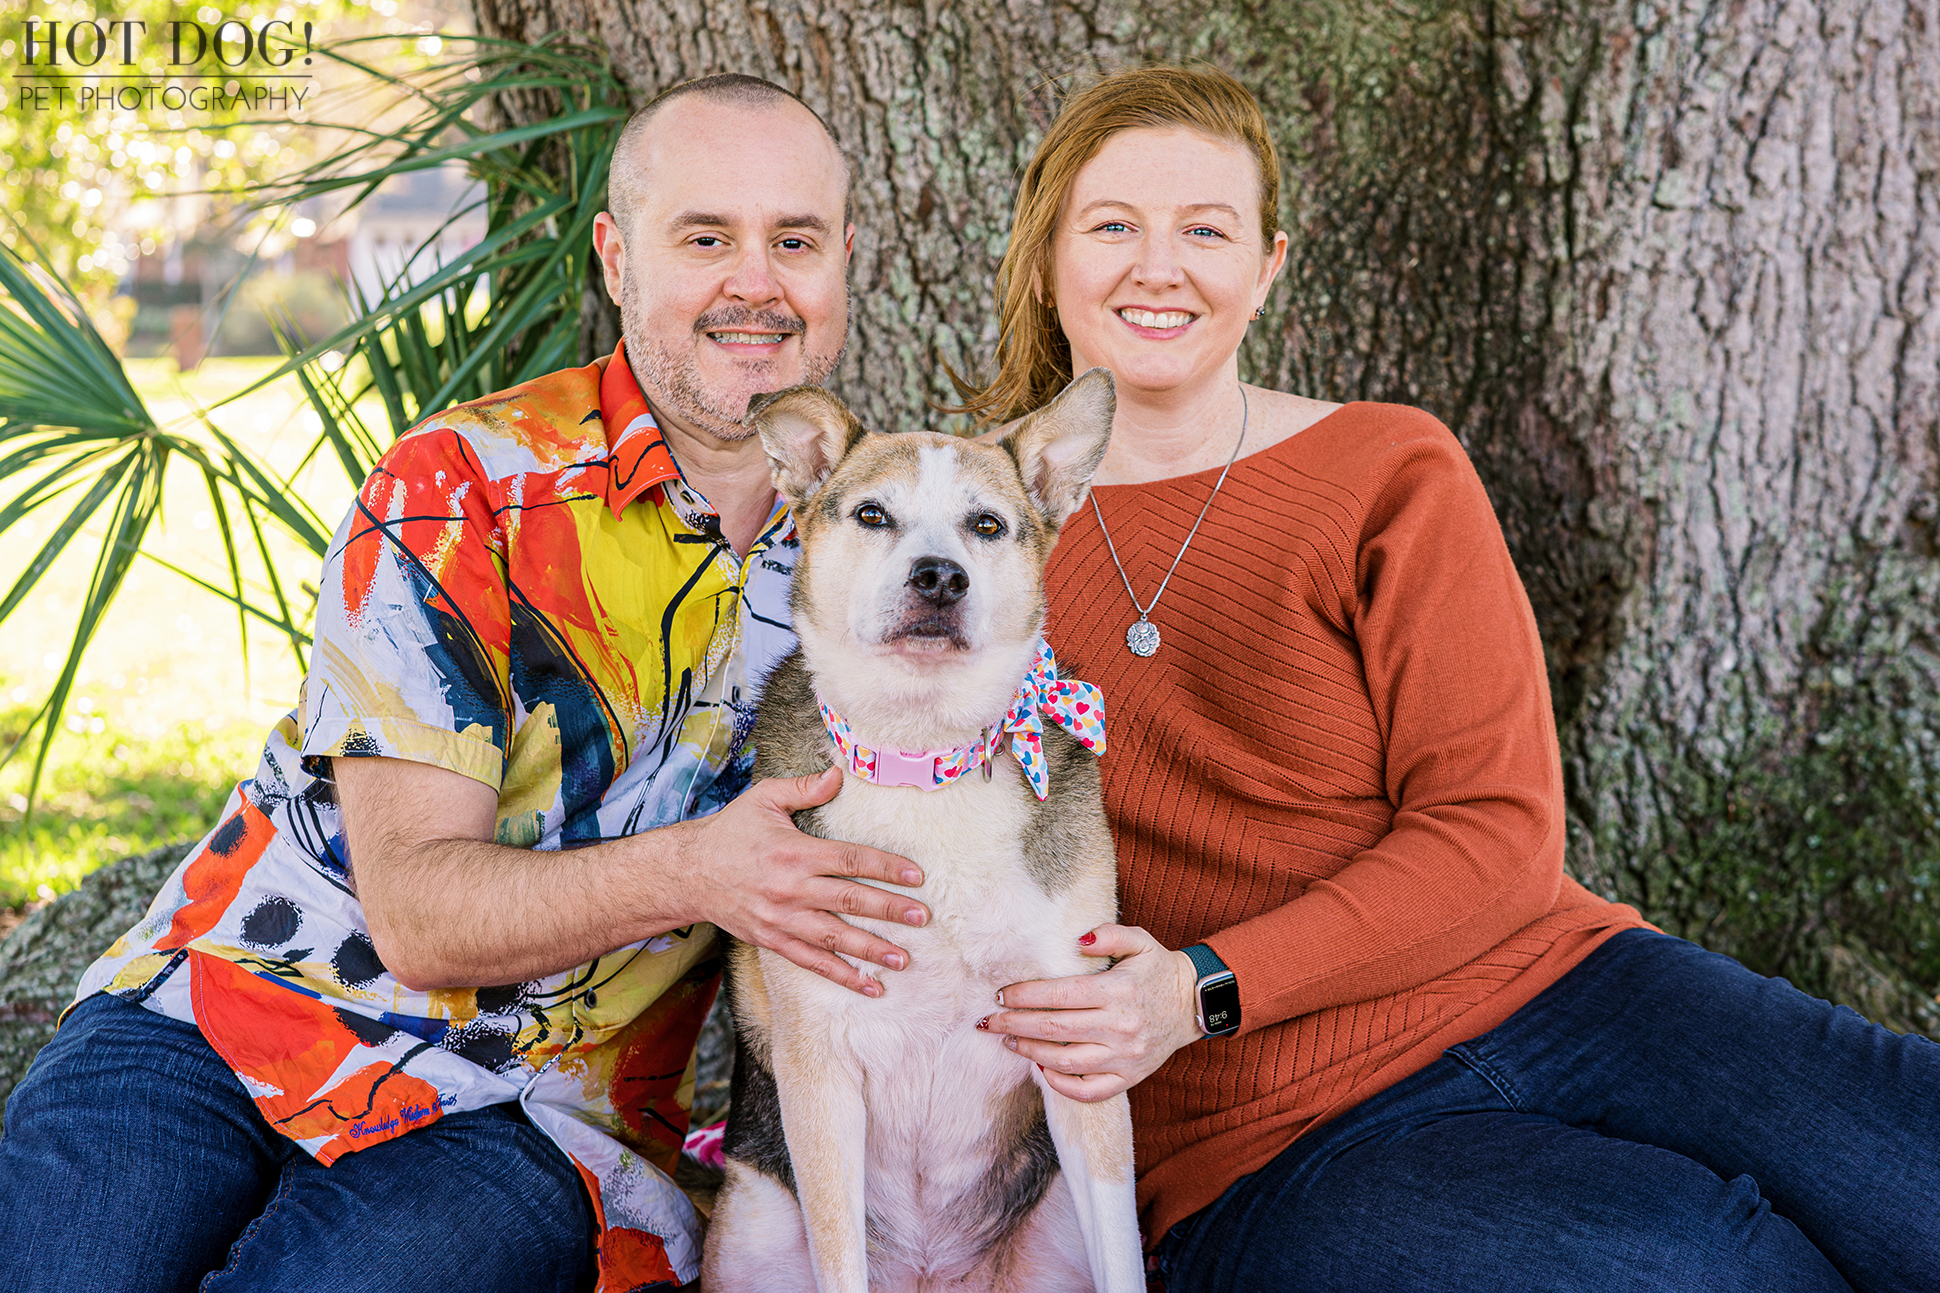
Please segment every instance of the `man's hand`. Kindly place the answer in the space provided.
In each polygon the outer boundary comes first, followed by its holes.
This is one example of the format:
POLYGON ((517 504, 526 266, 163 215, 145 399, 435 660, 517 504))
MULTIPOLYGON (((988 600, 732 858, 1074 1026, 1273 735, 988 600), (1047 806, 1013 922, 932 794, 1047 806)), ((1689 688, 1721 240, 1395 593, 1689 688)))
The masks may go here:
POLYGON ((930 914, 916 901, 860 882, 919 884, 922 873, 906 859, 865 847, 810 837, 794 829, 789 814, 832 800, 842 784, 839 774, 758 782, 715 816, 560 853, 495 844, 496 793, 484 784, 449 770, 391 758, 338 758, 332 762, 356 886, 379 958, 402 983, 417 990, 498 985, 541 979, 675 928, 707 921, 861 993, 880 995, 882 986, 835 954, 841 952, 898 970, 908 964, 908 952, 842 921, 845 914, 921 926, 930 914))
POLYGON ((1004 1036, 1004 1044, 1040 1066, 1051 1088, 1079 1101, 1098 1101, 1128 1090, 1160 1067, 1173 1052, 1200 1037, 1195 1011, 1197 973, 1186 954, 1166 949, 1141 928, 1115 925, 1100 926, 1079 942, 1082 955, 1121 958, 1104 973, 1007 985, 997 995, 1003 1009, 981 1021, 979 1027, 1004 1036))
POLYGON ((883 986, 835 953, 900 970, 910 962, 907 951, 840 918, 863 917, 912 926, 924 925, 930 914, 921 903, 858 881, 869 880, 908 886, 921 885, 924 876, 913 862, 866 846, 819 839, 795 829, 792 813, 830 802, 842 786, 841 772, 832 769, 820 775, 758 782, 715 815, 668 829, 680 833, 685 885, 708 920, 746 942, 775 951, 795 964, 868 996, 880 996, 883 986))

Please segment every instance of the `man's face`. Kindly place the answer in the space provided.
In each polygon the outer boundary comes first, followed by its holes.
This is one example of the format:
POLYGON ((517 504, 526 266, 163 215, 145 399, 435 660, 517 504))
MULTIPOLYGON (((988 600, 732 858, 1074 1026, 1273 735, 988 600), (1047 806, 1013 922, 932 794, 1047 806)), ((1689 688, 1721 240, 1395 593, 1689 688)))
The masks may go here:
POLYGON ((847 334, 846 268, 853 232, 843 225, 845 176, 840 155, 812 115, 794 103, 755 107, 717 103, 697 94, 667 104, 634 144, 645 190, 628 228, 602 214, 595 234, 609 291, 620 302, 628 359, 657 411, 679 429, 733 442, 752 434, 740 423, 751 396, 805 382, 821 383, 836 366, 847 334))

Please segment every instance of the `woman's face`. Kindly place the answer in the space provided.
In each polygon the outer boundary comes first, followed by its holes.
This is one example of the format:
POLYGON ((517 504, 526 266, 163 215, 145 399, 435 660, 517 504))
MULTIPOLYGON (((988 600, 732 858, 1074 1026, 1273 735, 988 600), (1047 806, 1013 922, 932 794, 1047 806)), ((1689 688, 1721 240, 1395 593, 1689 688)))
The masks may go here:
POLYGON ((1215 376, 1232 361, 1254 309, 1262 303, 1285 256, 1285 233, 1266 246, 1260 226, 1257 165, 1247 148, 1186 128, 1134 128, 1112 135, 1073 180, 1053 241, 1052 291, 1058 320, 1071 345, 1074 375, 1099 364, 1110 368, 1121 387, 1161 394, 1215 376))

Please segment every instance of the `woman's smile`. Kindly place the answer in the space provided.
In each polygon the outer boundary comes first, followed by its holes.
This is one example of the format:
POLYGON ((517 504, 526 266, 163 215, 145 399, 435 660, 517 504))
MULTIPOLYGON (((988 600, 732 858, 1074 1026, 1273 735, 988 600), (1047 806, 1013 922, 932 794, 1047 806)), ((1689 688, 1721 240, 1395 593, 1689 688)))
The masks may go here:
POLYGON ((1126 306, 1117 308, 1115 312, 1136 335, 1145 339, 1166 340, 1183 335, 1198 316, 1188 311, 1143 309, 1138 307, 1126 306))

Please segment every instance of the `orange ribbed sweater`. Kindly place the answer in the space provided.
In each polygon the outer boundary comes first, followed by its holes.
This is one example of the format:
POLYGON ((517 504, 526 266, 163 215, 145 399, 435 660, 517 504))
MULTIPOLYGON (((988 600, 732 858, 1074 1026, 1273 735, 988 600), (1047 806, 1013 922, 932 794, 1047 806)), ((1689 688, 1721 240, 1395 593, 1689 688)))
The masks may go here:
MULTIPOLYGON (((1103 688, 1108 721, 1103 790, 1119 856, 1122 922, 1144 927, 1168 948, 1205 940, 1238 975, 1243 1032, 1187 1046, 1132 1092, 1142 1225, 1148 1245, 1309 1130, 1504 1020, 1618 930, 1645 924, 1635 911, 1594 896, 1563 874, 1563 787, 1542 651, 1529 605, 1480 481, 1454 437, 1431 415, 1405 407, 1356 402, 1276 446, 1238 460, 1151 618, 1164 637, 1156 657, 1135 658, 1123 643, 1134 614, 1089 507, 1070 520, 1049 563, 1049 638, 1065 671, 1103 688)), ((1218 477, 1211 471, 1152 483, 1094 490, 1135 590, 1150 599, 1218 477)))

